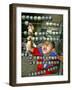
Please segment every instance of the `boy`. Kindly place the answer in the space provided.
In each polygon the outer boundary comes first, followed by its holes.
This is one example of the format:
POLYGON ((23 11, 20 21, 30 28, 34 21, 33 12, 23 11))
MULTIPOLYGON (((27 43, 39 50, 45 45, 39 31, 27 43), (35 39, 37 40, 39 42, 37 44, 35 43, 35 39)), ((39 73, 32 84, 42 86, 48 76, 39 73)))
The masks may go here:
MULTIPOLYGON (((29 46, 28 50, 32 53, 33 56, 41 56, 39 57, 47 56, 45 57, 52 56, 57 56, 57 53, 55 51, 55 43, 54 42, 46 41, 43 42, 42 47, 37 48, 39 47, 33 47, 33 44, 30 36, 29 41, 29 46)), ((38 64, 37 67, 37 72, 45 69, 46 71, 45 75, 52 74, 55 72, 50 72, 47 70, 49 66, 50 68, 51 66, 52 65, 48 66, 48 64, 43 64, 44 61, 46 60, 44 58, 40 58, 36 60, 38 61, 36 62, 42 62, 42 63, 42 64, 38 64)))

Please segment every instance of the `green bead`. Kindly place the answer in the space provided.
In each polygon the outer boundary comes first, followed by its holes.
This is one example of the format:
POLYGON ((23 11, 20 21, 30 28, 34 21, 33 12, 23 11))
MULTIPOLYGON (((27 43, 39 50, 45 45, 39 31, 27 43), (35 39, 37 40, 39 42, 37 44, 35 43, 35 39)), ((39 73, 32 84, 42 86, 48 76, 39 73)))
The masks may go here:
POLYGON ((57 64, 59 64, 59 61, 57 61, 57 64))
POLYGON ((58 68, 56 65, 55 69, 57 70, 58 68))
POLYGON ((33 61, 33 64, 35 64, 35 61, 33 61))
POLYGON ((53 70, 55 70, 55 66, 54 65, 53 70))
POLYGON ((32 77, 34 74, 35 73, 32 73, 32 77))
POLYGON ((35 74, 36 75, 37 75, 36 71, 35 74))
POLYGON ((33 58, 35 61, 37 59, 35 55, 33 58))

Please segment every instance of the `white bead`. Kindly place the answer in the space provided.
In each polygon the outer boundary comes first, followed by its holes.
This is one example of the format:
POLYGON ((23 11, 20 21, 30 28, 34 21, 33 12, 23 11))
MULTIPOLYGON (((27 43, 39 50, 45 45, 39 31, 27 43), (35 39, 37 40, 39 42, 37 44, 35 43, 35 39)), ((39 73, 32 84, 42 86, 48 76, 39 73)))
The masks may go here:
POLYGON ((46 18, 47 21, 49 17, 48 16, 44 17, 46 18))
POLYGON ((38 20, 41 20, 41 16, 38 16, 38 20))
POLYGON ((57 40, 59 40, 58 37, 57 40))
POLYGON ((21 56, 24 56, 24 53, 21 53, 21 56))
POLYGON ((40 40, 42 40, 42 37, 40 37, 40 40))
POLYGON ((50 21, 52 18, 50 15, 49 17, 50 21))
POLYGON ((27 31, 24 31, 24 34, 27 34, 27 31))
POLYGON ((55 35, 55 32, 52 32, 53 35, 55 35))
POLYGON ((25 15, 24 16, 23 14, 22 19, 25 19, 25 15))
POLYGON ((37 20, 37 16, 34 16, 34 20, 37 20))
POLYGON ((40 72, 38 72, 38 75, 40 75, 40 72))
POLYGON ((57 59, 56 55, 54 58, 57 59))
POLYGON ((29 19, 29 15, 25 17, 27 18, 25 19, 29 19))
POLYGON ((44 73, 46 73, 46 70, 44 70, 44 73))
POLYGON ((25 55, 26 56, 27 56, 26 52, 25 55))
POLYGON ((39 56, 37 56, 37 59, 39 59, 39 56))
POLYGON ((49 23, 50 26, 52 26, 52 23, 49 23))
POLYGON ((35 32, 35 36, 39 35, 37 34, 39 33, 35 32))
POLYGON ((50 55, 49 58, 50 59, 51 59, 50 55))
POLYGON ((25 21, 25 25, 28 25, 29 22, 27 21, 25 21))
POLYGON ((50 69, 47 70, 50 71, 50 69))
POLYGON ((48 57, 45 58, 48 59, 48 57))
POLYGON ((51 64, 50 60, 48 63, 49 64, 51 64))
POLYGON ((38 40, 38 37, 34 38, 37 40, 38 40))
POLYGON ((54 57, 50 57, 53 59, 54 59, 54 57))
POLYGON ((45 18, 45 16, 42 16, 42 20, 46 19, 45 18))
POLYGON ((53 23, 54 26, 56 26, 56 23, 53 23))
POLYGON ((46 22, 47 27, 49 25, 51 24, 48 22, 46 22))
POLYGON ((58 34, 58 32, 55 33, 58 34))
POLYGON ((46 39, 49 40, 49 38, 46 39))
POLYGON ((39 32, 39 36, 40 35, 43 33, 39 32))
POLYGON ((31 21, 33 18, 33 16, 30 16, 31 21))
POLYGON ((43 35, 46 33, 42 32, 43 35))
POLYGON ((33 40, 36 38, 32 37, 32 41, 33 40))
POLYGON ((53 64, 53 61, 51 61, 51 64, 53 64))
POLYGON ((59 26, 59 24, 56 25, 59 26))

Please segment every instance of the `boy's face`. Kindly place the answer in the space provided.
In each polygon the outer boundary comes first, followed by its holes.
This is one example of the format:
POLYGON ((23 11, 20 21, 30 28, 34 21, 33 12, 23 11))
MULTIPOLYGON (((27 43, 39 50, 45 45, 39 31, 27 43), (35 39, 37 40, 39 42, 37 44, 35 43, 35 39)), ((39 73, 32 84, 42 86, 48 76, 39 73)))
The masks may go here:
POLYGON ((43 54, 49 54, 51 52, 52 48, 52 44, 50 43, 46 44, 43 44, 42 46, 42 50, 43 54))

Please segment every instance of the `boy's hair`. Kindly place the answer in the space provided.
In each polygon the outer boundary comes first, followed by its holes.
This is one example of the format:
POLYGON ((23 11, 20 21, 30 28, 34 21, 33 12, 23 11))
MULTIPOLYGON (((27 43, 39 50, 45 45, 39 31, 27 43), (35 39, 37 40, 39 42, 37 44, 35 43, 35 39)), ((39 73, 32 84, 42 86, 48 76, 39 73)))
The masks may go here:
POLYGON ((55 49, 55 45, 54 41, 47 41, 47 40, 42 43, 46 45, 51 44, 53 49, 54 47, 55 49))

